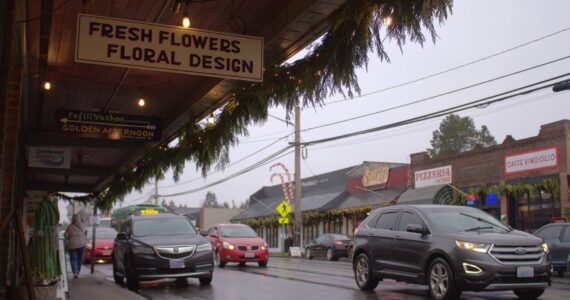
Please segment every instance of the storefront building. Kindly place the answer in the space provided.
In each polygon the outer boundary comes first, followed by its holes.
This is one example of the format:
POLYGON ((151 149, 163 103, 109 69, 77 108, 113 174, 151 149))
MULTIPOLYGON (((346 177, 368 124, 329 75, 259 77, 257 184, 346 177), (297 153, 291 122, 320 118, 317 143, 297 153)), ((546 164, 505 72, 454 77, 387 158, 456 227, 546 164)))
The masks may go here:
POLYGON ((462 153, 454 156, 435 159, 430 158, 426 152, 411 154, 411 163, 410 168, 413 175, 413 189, 406 191, 399 199, 398 204, 413 203, 457 203, 458 197, 462 204, 478 207, 486 211, 517 229, 532 232, 546 224, 564 218, 568 212, 568 189, 570 154, 570 121, 564 120, 542 125, 537 136, 516 141, 510 134, 501 144, 485 148, 462 153))
MULTIPOLYGON (((324 233, 337 233, 352 236, 355 228, 367 215, 369 211, 380 206, 394 204, 399 195, 405 190, 408 180, 408 166, 404 164, 375 162, 364 162, 360 165, 334 171, 303 179, 301 206, 302 215, 301 236, 301 248, 311 240, 324 233)), ((276 185, 262 188, 250 197, 250 207, 232 218, 232 221, 248 224, 264 238, 272 251, 282 251, 284 247, 284 239, 292 235, 292 225, 278 225, 278 219, 279 215, 275 208, 284 199, 284 195, 292 186, 287 185, 276 185)), ((294 200, 291 198, 291 205, 294 209, 294 200)), ((292 214, 288 217, 292 222, 294 218, 292 214)))

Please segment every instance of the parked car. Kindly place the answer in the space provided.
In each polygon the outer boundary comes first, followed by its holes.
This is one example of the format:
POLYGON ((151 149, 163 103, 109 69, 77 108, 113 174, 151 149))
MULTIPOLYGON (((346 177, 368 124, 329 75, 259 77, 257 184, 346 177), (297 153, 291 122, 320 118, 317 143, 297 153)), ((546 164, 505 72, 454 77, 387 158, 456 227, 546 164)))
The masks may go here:
POLYGON ((113 276, 116 283, 121 285, 126 277, 126 286, 131 290, 136 291, 139 285, 139 281, 166 278, 177 278, 177 282, 185 282, 188 277, 198 278, 201 285, 208 285, 212 282, 214 265, 211 244, 195 230, 195 229, 187 217, 166 213, 161 214, 130 216, 123 223, 122 229, 117 235, 114 243, 113 260, 113 276))
POLYGON ((349 245, 352 240, 348 237, 344 235, 336 234, 324 234, 309 242, 305 249, 305 256, 307 259, 311 259, 314 257, 326 257, 326 259, 331 261, 336 260, 340 257, 348 257, 349 245))
POLYGON ((568 268, 567 260, 570 255, 570 222, 565 222, 563 223, 556 223, 548 224, 542 227, 535 232, 535 235, 545 240, 550 250, 550 254, 552 261, 554 271, 561 277, 564 275, 564 272, 569 271, 568 268))
POLYGON ((243 224, 219 224, 209 228, 208 231, 209 238, 215 253, 215 264, 222 268, 229 262, 238 262, 242 266, 249 262, 257 262, 260 267, 266 267, 269 259, 269 254, 267 245, 263 239, 257 235, 257 233, 247 225, 243 224))
POLYGON ((90 263, 91 259, 94 258, 96 262, 111 261, 113 248, 114 240, 118 232, 112 228, 108 227, 96 227, 95 249, 93 252, 92 245, 92 229, 88 231, 87 237, 88 239, 88 243, 86 246, 84 256, 84 263, 86 264, 90 263))
POLYGON ((512 290, 520 299, 537 299, 551 283, 552 272, 548 246, 542 239, 527 233, 510 228, 483 211, 472 207, 439 205, 402 205, 381 208, 370 214, 356 232, 353 268, 357 285, 363 290, 373 290, 384 277, 410 283, 428 285, 431 297, 435 299, 457 299, 463 291, 512 290))

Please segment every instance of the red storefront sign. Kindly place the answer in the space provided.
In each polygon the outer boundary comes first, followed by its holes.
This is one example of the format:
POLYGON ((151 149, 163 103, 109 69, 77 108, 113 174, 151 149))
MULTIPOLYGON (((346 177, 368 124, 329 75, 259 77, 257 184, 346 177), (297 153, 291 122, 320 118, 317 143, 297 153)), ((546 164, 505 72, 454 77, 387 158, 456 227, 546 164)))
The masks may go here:
POLYGON ((559 167, 559 148, 557 145, 548 147, 534 149, 522 152, 514 153, 505 155, 504 165, 505 171, 505 176, 516 174, 549 169, 554 169, 559 167))

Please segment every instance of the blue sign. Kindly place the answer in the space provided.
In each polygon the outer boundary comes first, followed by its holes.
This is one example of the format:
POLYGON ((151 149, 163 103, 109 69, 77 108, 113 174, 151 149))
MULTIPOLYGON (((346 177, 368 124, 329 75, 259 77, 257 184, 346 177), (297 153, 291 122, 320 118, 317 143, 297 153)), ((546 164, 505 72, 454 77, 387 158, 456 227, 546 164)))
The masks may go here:
POLYGON ((487 205, 496 204, 497 204, 497 195, 494 193, 489 193, 488 195, 487 193, 486 203, 487 205))
POLYGON ((476 200, 467 200, 466 204, 470 206, 474 205, 475 201, 476 200))

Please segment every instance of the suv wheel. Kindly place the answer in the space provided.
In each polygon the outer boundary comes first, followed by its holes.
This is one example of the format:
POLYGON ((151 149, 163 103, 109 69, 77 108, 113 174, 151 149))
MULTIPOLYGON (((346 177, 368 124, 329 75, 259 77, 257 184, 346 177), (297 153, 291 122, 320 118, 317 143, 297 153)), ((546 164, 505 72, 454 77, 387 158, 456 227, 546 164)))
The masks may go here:
POLYGON ((113 276, 115 283, 122 286, 124 283, 124 277, 121 276, 117 274, 117 268, 115 258, 113 255, 112 260, 112 270, 113 276))
POLYGON ((258 266, 264 268, 265 266, 266 268, 268 263, 267 261, 263 262, 264 261, 259 261, 258 264, 258 266))
POLYGON ((454 281, 454 276, 452 271, 447 262, 443 259, 437 258, 430 264, 428 276, 429 280, 429 291, 432 298, 438 300, 443 300, 458 299, 461 293, 461 291, 456 288, 454 281))
POLYGON ((373 275, 372 270, 368 256, 364 252, 357 257, 357 258, 354 264, 355 281, 360 289, 366 291, 375 289, 378 285, 379 279, 373 275))
POLYGON ((529 300, 533 300, 538 298, 539 297, 544 293, 545 289, 524 289, 522 290, 515 290, 513 291, 517 296, 520 299, 529 300))
POLYGON ((305 256, 307 259, 311 259, 314 257, 311 255, 311 251, 308 247, 305 251, 305 256))
POLYGON ((211 271, 209 276, 203 276, 198 278, 201 285, 210 285, 213 278, 213 271, 212 273, 211 271))
POLYGON ((328 248, 326 254, 326 256, 327 260, 332 261, 336 260, 336 257, 333 255, 332 248, 328 248))
POLYGON ((226 263, 221 260, 220 252, 218 249, 215 254, 215 263, 218 267, 223 268, 224 268, 226 263))
POLYGON ((128 289, 136 292, 139 288, 139 281, 137 277, 135 275, 132 269, 132 266, 130 261, 127 257, 127 259, 125 259, 126 279, 126 284, 128 289))

